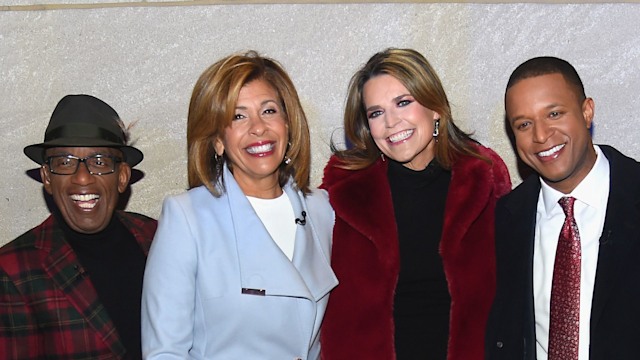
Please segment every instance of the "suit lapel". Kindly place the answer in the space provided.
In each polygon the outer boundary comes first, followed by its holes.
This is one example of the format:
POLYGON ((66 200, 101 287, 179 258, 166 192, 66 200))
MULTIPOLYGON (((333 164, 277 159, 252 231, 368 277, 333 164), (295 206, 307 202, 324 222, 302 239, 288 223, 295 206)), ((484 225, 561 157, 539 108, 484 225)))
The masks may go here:
POLYGON ((640 216, 640 196, 637 183, 640 179, 637 169, 637 162, 629 165, 626 158, 610 147, 600 146, 609 161, 610 167, 610 187, 604 226, 600 242, 591 314, 591 333, 594 334, 600 317, 614 287, 620 286, 619 281, 629 261, 637 261, 637 259, 630 259, 628 255, 634 253, 629 250, 636 240, 638 231, 638 220, 640 216))
POLYGON ((43 262, 43 267, 53 282, 65 295, 70 303, 75 309, 100 336, 113 352, 119 356, 123 356, 126 351, 106 310, 99 300, 96 292, 88 276, 84 274, 75 254, 67 242, 63 240, 62 230, 56 229, 52 234, 52 242, 50 246, 52 250, 43 262))

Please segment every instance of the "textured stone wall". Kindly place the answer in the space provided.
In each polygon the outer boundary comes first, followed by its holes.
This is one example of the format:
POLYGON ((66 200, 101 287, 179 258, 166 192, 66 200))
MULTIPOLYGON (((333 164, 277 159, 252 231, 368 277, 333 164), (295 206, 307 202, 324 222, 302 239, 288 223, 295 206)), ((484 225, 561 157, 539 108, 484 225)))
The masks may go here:
POLYGON ((596 100, 595 142, 612 144, 634 158, 640 156, 638 121, 640 82, 640 5, 632 3, 606 4, 506 4, 432 3, 359 4, 277 4, 199 5, 187 2, 179 6, 154 6, 154 2, 118 3, 68 1, 64 4, 53 1, 3 0, 0 4, 0 159, 0 246, 39 223, 48 215, 41 184, 30 176, 37 165, 21 153, 24 146, 41 141, 51 113, 60 97, 72 93, 91 93, 112 105, 126 122, 138 121, 132 131, 137 145, 145 154, 145 159, 137 168, 145 175, 131 186, 131 194, 127 209, 158 217, 163 197, 186 190, 186 120, 189 97, 195 80, 208 65, 231 52, 252 49, 280 60, 296 83, 310 121, 313 150, 312 184, 319 185, 332 137, 339 141, 344 96, 350 75, 372 54, 387 47, 412 47, 424 53, 439 73, 450 98, 458 124, 503 156, 511 171, 514 183, 520 183, 515 157, 504 130, 503 91, 510 72, 525 59, 541 55, 555 55, 573 62, 584 80, 587 93, 596 100))

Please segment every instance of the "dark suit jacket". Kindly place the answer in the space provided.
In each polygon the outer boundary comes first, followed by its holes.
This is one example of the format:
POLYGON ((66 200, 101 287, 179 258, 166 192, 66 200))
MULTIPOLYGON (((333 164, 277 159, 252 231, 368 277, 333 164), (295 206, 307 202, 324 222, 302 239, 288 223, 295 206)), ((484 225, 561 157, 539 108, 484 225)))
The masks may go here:
MULTIPOLYGON (((126 358, 126 351, 113 323, 101 302, 89 278, 84 273, 75 253, 65 239, 63 231, 57 223, 53 215, 42 223, 0 249, 0 358, 5 359, 121 359, 126 358)), ((156 229, 156 221, 143 215, 118 211, 114 214, 133 235, 146 256, 156 229)))
MULTIPOLYGON (((590 360, 631 359, 640 359, 640 164, 609 146, 600 146, 610 164, 610 188, 604 227, 600 242, 590 324, 590 360)), ((530 177, 509 194, 500 200, 496 207, 497 292, 488 322, 485 347, 487 359, 535 359, 536 354, 533 294, 533 252, 537 202, 540 189, 540 178, 535 175, 530 177)))

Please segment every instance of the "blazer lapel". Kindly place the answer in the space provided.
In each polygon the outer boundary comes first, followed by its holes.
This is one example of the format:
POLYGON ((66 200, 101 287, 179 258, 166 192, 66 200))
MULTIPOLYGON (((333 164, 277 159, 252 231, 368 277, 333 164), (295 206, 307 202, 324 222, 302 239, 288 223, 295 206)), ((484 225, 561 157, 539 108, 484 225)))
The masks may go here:
POLYGON ((52 250, 43 262, 43 267, 53 282, 65 295, 69 302, 100 336, 113 352, 119 356, 123 356, 126 351, 112 322, 105 308, 101 303, 91 282, 79 263, 75 254, 70 246, 63 240, 61 232, 56 231, 52 236, 52 250))
POLYGON ((620 274, 624 274, 624 269, 630 261, 638 261, 629 257, 633 252, 629 250, 638 236, 638 220, 640 216, 640 196, 637 184, 640 179, 637 171, 632 171, 637 168, 637 164, 628 167, 623 163, 626 159, 612 149, 604 146, 600 146, 610 163, 610 187, 604 226, 600 242, 591 314, 591 333, 594 334, 603 310, 614 288, 619 285, 620 274))
MULTIPOLYGON (((307 215, 306 220, 306 224, 297 226, 294 255, 292 260, 293 264, 302 277, 313 298, 316 302, 323 297, 332 289, 337 285, 338 281, 330 266, 329 262, 325 254, 330 254, 330 248, 327 246, 326 252, 322 250, 321 242, 315 229, 316 224, 314 222, 315 214, 308 209, 302 193, 294 190, 289 184, 284 188, 294 208, 294 214, 301 214, 303 210, 307 215)), ((328 244, 330 239, 326 239, 328 244)), ((324 214, 317 214, 321 216, 324 214)))
POLYGON ((292 263, 273 240, 255 212, 252 206, 235 181, 232 174, 225 168, 225 180, 226 192, 233 221, 233 227, 238 254, 241 282, 241 291, 254 294, 269 295, 292 296, 312 299, 313 297, 306 285, 304 280, 292 263))

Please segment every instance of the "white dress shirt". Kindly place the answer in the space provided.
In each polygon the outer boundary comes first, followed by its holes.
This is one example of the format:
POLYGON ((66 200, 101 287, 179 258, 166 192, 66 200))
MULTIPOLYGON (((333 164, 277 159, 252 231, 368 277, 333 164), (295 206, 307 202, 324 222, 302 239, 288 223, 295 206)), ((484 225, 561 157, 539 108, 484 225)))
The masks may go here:
POLYGON ((579 360, 589 359, 590 318, 599 247, 599 240, 603 229, 609 192, 610 172, 608 161, 598 146, 594 145, 597 156, 595 164, 583 181, 569 194, 564 194, 552 188, 541 180, 541 191, 538 199, 533 262, 533 277, 535 317, 536 351, 538 360, 548 360, 548 352, 550 308, 551 291, 556 249, 560 232, 566 216, 558 202, 561 197, 570 196, 576 198, 574 213, 580 237, 582 261, 581 265, 580 300, 579 360))

